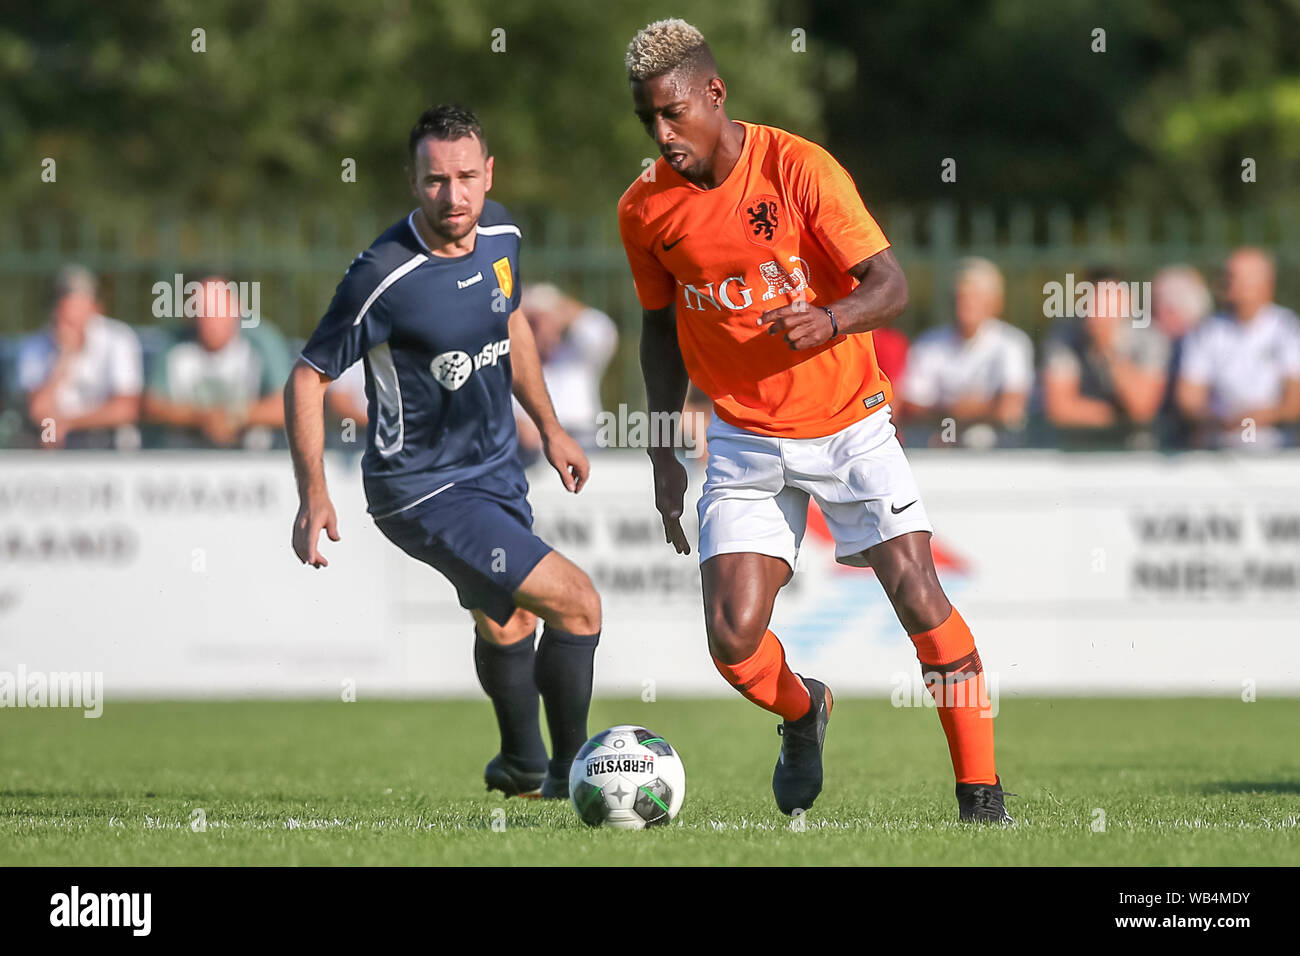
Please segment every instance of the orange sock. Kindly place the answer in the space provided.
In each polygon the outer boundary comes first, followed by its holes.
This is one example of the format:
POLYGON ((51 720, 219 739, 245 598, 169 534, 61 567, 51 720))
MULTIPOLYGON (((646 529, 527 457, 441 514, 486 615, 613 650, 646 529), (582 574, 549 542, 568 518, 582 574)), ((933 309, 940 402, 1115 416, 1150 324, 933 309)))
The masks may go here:
POLYGON ((949 617, 941 624, 930 630, 911 635, 928 689, 936 701, 940 721, 947 739, 957 783, 996 783, 992 709, 986 692, 981 663, 971 631, 954 607, 949 617))
POLYGON ((725 679, 750 701, 790 721, 796 720, 807 713, 811 705, 810 697, 805 686, 786 664, 783 646, 772 630, 767 630, 754 654, 745 660, 735 664, 726 664, 713 657, 715 666, 725 679))

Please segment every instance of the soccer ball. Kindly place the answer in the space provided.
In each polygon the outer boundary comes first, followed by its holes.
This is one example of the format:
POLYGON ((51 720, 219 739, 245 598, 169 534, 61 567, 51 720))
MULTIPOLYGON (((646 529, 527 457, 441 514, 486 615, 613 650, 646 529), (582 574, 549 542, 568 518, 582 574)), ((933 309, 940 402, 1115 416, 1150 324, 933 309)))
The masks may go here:
POLYGON ((582 746, 572 764, 569 777, 571 799, 580 817, 590 826, 606 825, 621 829, 641 829, 668 824, 680 811, 685 795, 685 773, 682 761, 667 741, 645 728, 632 725, 619 725, 596 734, 582 746))

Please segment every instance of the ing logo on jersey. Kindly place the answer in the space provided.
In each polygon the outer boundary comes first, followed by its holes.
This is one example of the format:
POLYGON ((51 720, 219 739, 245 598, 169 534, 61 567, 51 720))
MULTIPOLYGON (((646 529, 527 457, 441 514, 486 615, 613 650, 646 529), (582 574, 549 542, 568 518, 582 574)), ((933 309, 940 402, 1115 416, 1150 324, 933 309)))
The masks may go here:
MULTIPOLYGON (((762 297, 763 301, 770 300, 780 294, 788 294, 797 295, 807 288, 808 282, 803 271, 797 264, 792 272, 787 272, 775 259, 759 265, 760 274, 767 285, 767 290, 762 297)), ((791 264, 804 260, 791 256, 791 264)))
MULTIPOLYGON (((730 275, 720 281, 696 284, 676 281, 682 288, 684 309, 691 311, 705 311, 707 307, 717 311, 739 312, 751 308, 754 302, 753 290, 743 274, 730 275)), ((790 272, 775 258, 759 264, 758 271, 761 284, 757 287, 765 287, 760 299, 765 303, 781 294, 799 297, 811 302, 816 298, 816 293, 810 287, 810 270, 806 261, 799 256, 790 256, 786 259, 794 268, 790 272)))
POLYGON ((450 391, 456 391, 468 381, 472 373, 484 367, 496 366, 501 357, 510 354, 510 340, 507 338, 488 343, 474 356, 459 350, 453 350, 442 353, 434 357, 430 364, 430 371, 437 382, 450 391))

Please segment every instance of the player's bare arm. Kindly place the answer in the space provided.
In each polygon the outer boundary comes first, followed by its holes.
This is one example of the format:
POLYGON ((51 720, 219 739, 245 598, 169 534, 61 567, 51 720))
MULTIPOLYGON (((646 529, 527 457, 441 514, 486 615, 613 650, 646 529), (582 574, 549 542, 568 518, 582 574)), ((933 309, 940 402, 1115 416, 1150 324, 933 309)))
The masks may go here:
POLYGON ((318 550, 318 540, 321 530, 325 530, 331 541, 339 541, 336 515, 326 487, 323 464, 324 432, 324 393, 332 381, 301 358, 291 371, 284 393, 285 425, 297 483, 300 505, 294 521, 292 536, 293 549, 301 562, 318 568, 327 566, 328 562, 318 550))
POLYGON ((802 299, 763 314, 759 322, 769 326, 768 334, 784 336, 792 349, 799 350, 815 348, 825 344, 837 335, 867 332, 886 325, 904 311, 908 302, 908 288, 905 275, 891 249, 885 249, 847 270, 860 283, 848 296, 823 306, 813 306, 802 299))
MULTIPOLYGON (((643 325, 640 343, 640 360, 646 387, 648 409, 650 413, 680 413, 686 398, 689 381, 677 338, 675 304, 656 310, 643 310, 643 325)), ((691 549, 680 523, 688 474, 671 447, 652 447, 648 449, 653 469, 656 507, 663 521, 666 542, 672 544, 679 554, 689 554, 691 549)))
POLYGON ((589 461, 579 444, 560 426, 547 391, 533 334, 523 311, 518 309, 510 315, 509 330, 513 377, 512 391, 539 431, 545 456, 558 473, 567 490, 576 494, 586 484, 590 471, 589 461))

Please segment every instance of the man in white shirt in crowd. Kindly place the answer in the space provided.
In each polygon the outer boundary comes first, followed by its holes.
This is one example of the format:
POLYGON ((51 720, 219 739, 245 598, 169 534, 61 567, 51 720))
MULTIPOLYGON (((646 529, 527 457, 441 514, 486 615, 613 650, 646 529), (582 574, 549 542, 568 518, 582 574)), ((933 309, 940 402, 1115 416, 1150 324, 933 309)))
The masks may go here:
POLYGON ((1273 302, 1277 269, 1272 256, 1260 249, 1249 247, 1236 250, 1227 261, 1224 293, 1225 309, 1213 316, 1188 337, 1182 357, 1177 393, 1178 407, 1187 418, 1201 427, 1205 443, 1214 447, 1243 449, 1272 448, 1286 443, 1286 434, 1280 427, 1300 420, 1300 321, 1294 312, 1273 302))
POLYGON ((142 359, 139 339, 129 326, 101 314, 95 277, 81 266, 69 265, 60 270, 56 279, 50 320, 47 328, 27 338, 20 344, 17 361, 18 386, 25 396, 28 421, 37 431, 40 447, 106 448, 139 446, 139 434, 134 423, 138 420, 142 385, 142 359))
MULTIPOLYGON (((955 427, 950 433, 958 443, 971 447, 989 447, 997 443, 999 430, 1020 428, 1033 378, 1033 349, 1027 334, 999 318, 1005 302, 1002 272, 989 260, 972 257, 959 261, 954 278, 954 323, 923 333, 911 347, 902 389, 905 421, 939 424, 950 417, 955 427)), ((946 430, 940 427, 929 440, 932 445, 943 445, 946 430)))
POLYGON ((222 277, 211 276, 203 279, 203 311, 196 317, 193 331, 172 344, 153 366, 142 406, 145 421, 167 428, 166 445, 180 447, 241 447, 265 450, 284 427, 282 391, 292 362, 282 338, 266 321, 259 318, 255 326, 242 328, 242 313, 236 293, 222 277))
MULTIPOLYGON (((618 333, 615 323, 603 312, 562 293, 552 284, 527 285, 522 292, 521 307, 531 327, 542 363, 543 377, 560 424, 585 450, 594 447, 597 429, 597 417, 601 409, 600 387, 605 370, 617 349, 618 333)), ((514 406, 521 456, 526 465, 540 453, 540 438, 535 426, 515 400, 514 406)))

